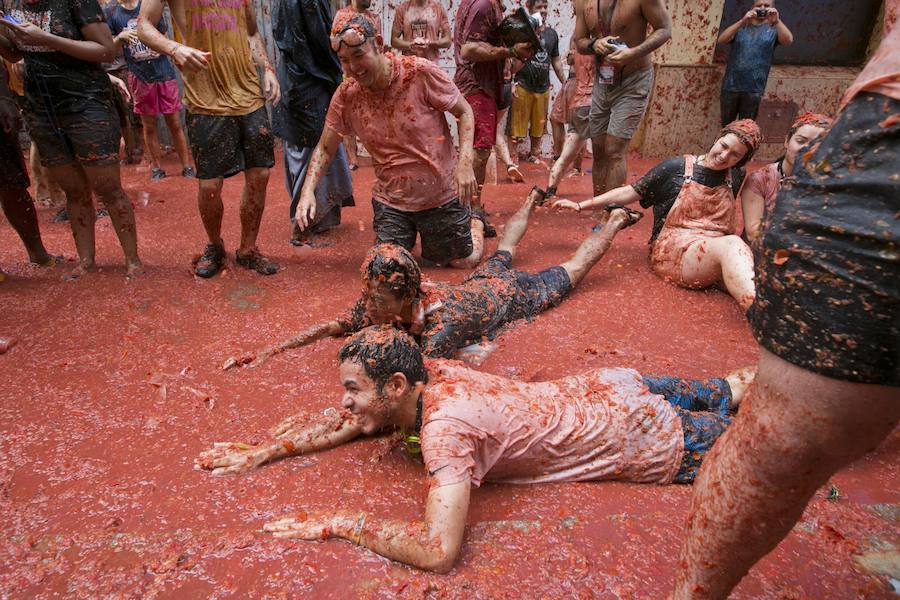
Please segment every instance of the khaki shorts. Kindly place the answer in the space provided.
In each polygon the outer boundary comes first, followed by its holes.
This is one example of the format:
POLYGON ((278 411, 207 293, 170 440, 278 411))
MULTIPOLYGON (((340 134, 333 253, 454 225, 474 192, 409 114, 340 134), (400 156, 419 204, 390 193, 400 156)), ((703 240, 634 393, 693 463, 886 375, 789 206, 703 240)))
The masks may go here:
POLYGON ((530 92, 520 85, 518 85, 513 95, 511 111, 511 136, 518 138, 530 137, 537 138, 543 136, 546 130, 546 125, 549 101, 549 91, 538 93, 530 92))
POLYGON ((568 131, 577 135, 582 138, 587 139, 591 137, 590 126, 590 106, 582 106, 571 111, 568 126, 568 131))
POLYGON ((606 134, 623 139, 631 139, 638 127, 642 118, 646 111, 653 82, 653 66, 628 74, 619 84, 607 85, 596 82, 593 88, 592 101, 590 112, 590 137, 596 138, 606 134))

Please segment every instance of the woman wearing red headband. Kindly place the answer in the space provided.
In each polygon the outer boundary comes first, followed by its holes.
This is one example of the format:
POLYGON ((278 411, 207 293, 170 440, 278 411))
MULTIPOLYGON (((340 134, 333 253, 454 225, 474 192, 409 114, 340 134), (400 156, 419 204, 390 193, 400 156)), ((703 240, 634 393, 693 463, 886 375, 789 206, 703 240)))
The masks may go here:
POLYGON ((721 283, 746 312, 756 295, 753 280, 753 259, 749 246, 735 232, 735 191, 737 187, 732 178, 732 169, 740 167, 750 160, 761 141, 761 133, 755 122, 748 119, 733 122, 723 128, 712 147, 704 155, 676 157, 660 163, 634 184, 620 187, 588 200, 577 203, 567 200, 556 201, 553 207, 580 211, 594 206, 609 209, 639 201, 643 208, 654 207, 654 225, 651 240, 651 265, 658 275, 682 287, 701 289, 721 283))
POLYGON ((763 223, 774 206, 777 195, 785 178, 790 177, 793 171, 796 159, 802 149, 813 140, 821 135, 831 124, 831 119, 825 115, 806 112, 798 116, 791 127, 784 142, 785 154, 776 161, 758 170, 748 177, 740 192, 740 196, 744 226, 744 236, 751 245, 756 241, 764 228, 763 223))

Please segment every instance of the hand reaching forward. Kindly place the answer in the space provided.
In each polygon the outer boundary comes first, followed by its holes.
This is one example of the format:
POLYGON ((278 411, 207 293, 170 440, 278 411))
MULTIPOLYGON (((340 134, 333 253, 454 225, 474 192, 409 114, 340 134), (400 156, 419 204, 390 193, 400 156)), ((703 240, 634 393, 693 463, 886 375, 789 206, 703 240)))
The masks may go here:
POLYGON ((195 469, 210 471, 213 476, 242 473, 248 472, 262 464, 269 458, 271 453, 269 448, 234 442, 216 442, 212 448, 201 453, 195 461, 195 469))

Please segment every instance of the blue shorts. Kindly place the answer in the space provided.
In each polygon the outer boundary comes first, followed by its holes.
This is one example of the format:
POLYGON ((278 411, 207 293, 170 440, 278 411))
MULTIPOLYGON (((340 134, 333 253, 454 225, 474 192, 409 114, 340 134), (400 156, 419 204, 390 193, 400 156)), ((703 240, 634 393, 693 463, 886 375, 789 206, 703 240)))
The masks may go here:
POLYGON ((730 386, 725 379, 693 380, 670 377, 643 377, 644 382, 652 393, 661 395, 676 408, 681 419, 684 438, 684 451, 681 467, 673 480, 677 483, 693 483, 704 457, 731 422, 731 406, 732 394, 730 386))

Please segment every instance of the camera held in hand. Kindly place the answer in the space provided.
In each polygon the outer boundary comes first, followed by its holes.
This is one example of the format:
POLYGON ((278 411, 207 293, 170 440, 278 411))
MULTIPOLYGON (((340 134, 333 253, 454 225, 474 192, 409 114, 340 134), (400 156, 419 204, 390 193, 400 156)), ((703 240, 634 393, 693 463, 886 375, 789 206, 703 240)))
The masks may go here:
POLYGON ((757 18, 766 18, 768 14, 768 8, 757 8, 755 10, 757 18))

